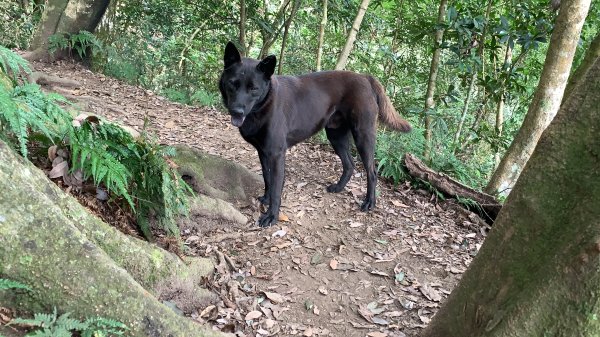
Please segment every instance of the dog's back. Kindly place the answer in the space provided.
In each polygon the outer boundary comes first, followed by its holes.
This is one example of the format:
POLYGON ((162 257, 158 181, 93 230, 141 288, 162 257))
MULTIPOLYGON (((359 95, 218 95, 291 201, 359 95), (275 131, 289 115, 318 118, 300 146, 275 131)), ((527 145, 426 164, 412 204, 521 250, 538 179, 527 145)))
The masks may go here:
POLYGON ((410 124, 399 116, 385 92, 383 87, 374 77, 347 71, 325 71, 296 76, 273 76, 273 86, 274 94, 279 104, 281 104, 292 129, 310 130, 310 132, 301 132, 305 138, 322 129, 325 125, 333 127, 342 122, 357 124, 364 118, 378 118, 385 124, 395 130, 406 132, 411 130, 410 124))

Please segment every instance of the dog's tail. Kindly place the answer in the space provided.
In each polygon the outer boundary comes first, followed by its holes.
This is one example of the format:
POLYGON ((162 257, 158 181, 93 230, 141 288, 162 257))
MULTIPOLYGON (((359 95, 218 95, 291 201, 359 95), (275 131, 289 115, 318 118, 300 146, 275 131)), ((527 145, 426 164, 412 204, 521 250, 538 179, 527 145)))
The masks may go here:
POLYGON ((371 76, 367 76, 368 79, 371 85, 372 89, 376 96, 379 108, 378 115, 380 120, 387 125, 393 129, 403 132, 411 132, 411 125, 398 114, 393 106, 391 101, 387 95, 386 96, 385 90, 381 83, 378 80, 371 76))

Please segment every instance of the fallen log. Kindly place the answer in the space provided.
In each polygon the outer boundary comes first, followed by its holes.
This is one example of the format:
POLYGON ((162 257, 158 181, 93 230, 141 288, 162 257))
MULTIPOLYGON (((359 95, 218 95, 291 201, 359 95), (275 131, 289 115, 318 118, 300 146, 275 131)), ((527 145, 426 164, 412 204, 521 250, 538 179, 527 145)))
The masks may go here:
POLYGON ((475 211, 481 215, 488 223, 493 223, 502 206, 499 201, 490 195, 476 190, 459 182, 444 174, 435 171, 424 164, 420 159, 407 152, 404 159, 404 163, 410 175, 414 177, 430 183, 434 187, 445 195, 456 198, 466 198, 474 201, 480 206, 475 211))

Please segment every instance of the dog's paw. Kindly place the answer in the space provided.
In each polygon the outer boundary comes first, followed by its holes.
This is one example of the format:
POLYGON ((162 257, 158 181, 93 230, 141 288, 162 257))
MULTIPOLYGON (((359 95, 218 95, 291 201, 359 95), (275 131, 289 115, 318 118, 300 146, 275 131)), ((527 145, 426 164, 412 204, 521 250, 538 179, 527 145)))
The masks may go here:
POLYGON ((267 213, 263 214, 262 213, 257 222, 259 226, 260 227, 264 228, 266 227, 270 227, 271 225, 275 224, 277 220, 274 215, 267 213))
POLYGON ((375 207, 375 199, 366 198, 362 204, 361 207, 361 211, 366 212, 367 212, 371 210, 375 207))
POLYGON ((269 196, 265 195, 264 195, 260 197, 259 196, 258 200, 261 204, 265 205, 269 205, 270 204, 270 200, 269 196))
POLYGON ((339 186, 339 184, 331 184, 326 188, 327 192, 332 193, 338 193, 342 191, 343 191, 344 187, 343 186, 339 186))

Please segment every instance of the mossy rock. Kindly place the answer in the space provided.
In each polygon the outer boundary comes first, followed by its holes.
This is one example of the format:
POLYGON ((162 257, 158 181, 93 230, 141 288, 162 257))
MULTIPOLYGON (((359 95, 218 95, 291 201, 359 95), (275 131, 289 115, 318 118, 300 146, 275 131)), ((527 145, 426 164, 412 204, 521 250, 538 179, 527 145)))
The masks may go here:
POLYGON ((244 207, 250 205, 255 197, 262 193, 263 183, 261 176, 248 170, 243 166, 233 162, 214 155, 207 154, 187 146, 179 145, 176 146, 177 154, 173 159, 179 167, 178 170, 183 177, 192 187, 196 193, 203 194, 212 198, 224 200, 238 207, 244 207))

